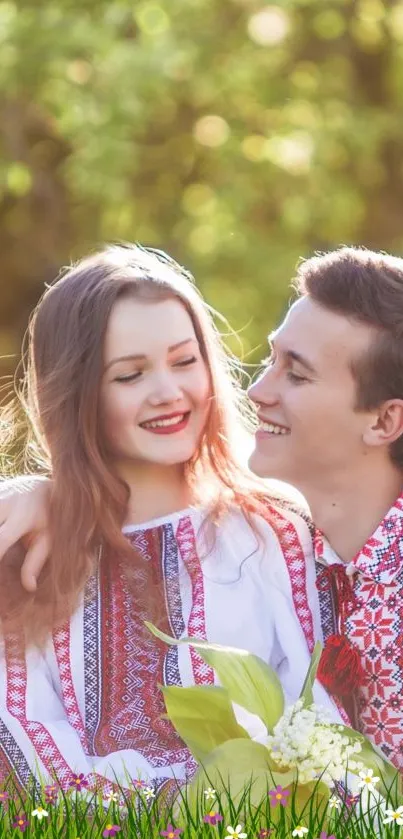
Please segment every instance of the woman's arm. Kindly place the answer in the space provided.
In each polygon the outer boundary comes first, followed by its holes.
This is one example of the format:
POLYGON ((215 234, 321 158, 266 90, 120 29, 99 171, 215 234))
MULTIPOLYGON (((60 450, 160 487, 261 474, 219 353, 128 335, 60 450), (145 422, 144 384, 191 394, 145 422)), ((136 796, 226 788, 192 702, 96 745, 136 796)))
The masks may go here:
POLYGON ((0 561, 9 549, 21 539, 26 549, 26 555, 21 570, 21 579, 23 587, 30 592, 35 591, 38 575, 46 562, 49 552, 48 521, 48 512, 51 481, 47 478, 39 476, 22 476, 11 479, 0 481, 0 561))

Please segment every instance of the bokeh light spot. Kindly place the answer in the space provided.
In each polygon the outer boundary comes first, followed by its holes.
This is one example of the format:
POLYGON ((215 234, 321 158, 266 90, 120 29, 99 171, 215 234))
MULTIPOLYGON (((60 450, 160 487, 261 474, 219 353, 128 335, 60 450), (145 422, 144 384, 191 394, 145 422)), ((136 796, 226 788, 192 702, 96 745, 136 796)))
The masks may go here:
POLYGON ((228 124, 223 118, 217 115, 207 115, 202 117, 195 123, 193 131, 195 139, 202 145, 214 148, 223 145, 228 139, 230 132, 228 124))
POLYGON ((290 27, 290 22, 286 11, 275 6, 268 6, 253 14, 249 19, 247 27, 249 36, 255 43, 265 46, 275 45, 281 43, 288 34, 290 27))
POLYGON ((142 4, 136 12, 136 18, 138 25, 143 32, 148 35, 158 35, 163 33, 170 28, 170 20, 166 11, 157 3, 150 2, 142 4))

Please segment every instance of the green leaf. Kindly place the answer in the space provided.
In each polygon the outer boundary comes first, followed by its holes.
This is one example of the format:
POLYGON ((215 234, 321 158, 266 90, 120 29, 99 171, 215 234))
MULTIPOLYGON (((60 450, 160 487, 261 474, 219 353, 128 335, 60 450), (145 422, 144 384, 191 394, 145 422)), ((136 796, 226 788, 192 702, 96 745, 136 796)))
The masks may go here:
POLYGON ((167 715, 197 761, 201 762, 220 744, 235 738, 249 738, 248 732, 238 724, 227 692, 224 688, 216 686, 201 687, 197 686, 187 687, 170 686, 161 688, 165 700, 167 715))
POLYGON ((284 707, 284 697, 281 684, 275 671, 270 667, 259 657, 245 650, 213 644, 206 641, 193 638, 174 639, 159 630, 150 623, 145 621, 146 626, 154 635, 170 645, 189 644, 197 649, 204 661, 214 669, 221 683, 228 691, 231 700, 257 716, 263 721, 270 733, 283 713, 284 707))
POLYGON ((300 784, 296 785, 293 791, 293 805, 298 815, 299 822, 304 818, 308 818, 312 821, 312 809, 318 820, 324 818, 327 808, 330 795, 330 789, 325 783, 319 780, 314 780, 304 784, 300 784))
POLYGON ((225 799, 227 795, 234 806, 238 806, 245 795, 252 807, 258 807, 267 795, 268 791, 279 783, 286 789, 296 778, 296 771, 279 772, 268 751, 263 745, 249 739, 236 739, 222 744, 211 753, 197 772, 191 784, 186 793, 188 803, 193 808, 197 807, 197 803, 203 795, 203 790, 211 785, 219 795, 223 794, 220 803, 220 808, 225 810, 225 799))
MULTIPOLYGON (((203 763, 185 793, 186 801, 193 814, 197 814, 197 804, 203 796, 203 791, 210 786, 214 788, 219 798, 219 808, 221 813, 229 816, 233 811, 233 807, 251 810, 259 810, 262 804, 264 808, 269 790, 279 785, 284 789, 290 789, 289 807, 285 808, 279 807, 271 809, 271 821, 276 825, 290 811, 290 816, 297 810, 299 815, 313 801, 317 815, 323 817, 330 794, 329 788, 322 781, 311 781, 306 784, 297 783, 298 773, 296 768, 280 771, 266 748, 254 741, 245 739, 229 741, 215 749, 203 763)), ((178 813, 184 816, 185 812, 179 809, 178 813)))
POLYGON ((313 690, 313 686, 322 652, 322 646, 319 641, 315 645, 311 658, 310 664, 305 678, 303 686, 301 691, 300 698, 303 699, 306 707, 314 703, 313 690))

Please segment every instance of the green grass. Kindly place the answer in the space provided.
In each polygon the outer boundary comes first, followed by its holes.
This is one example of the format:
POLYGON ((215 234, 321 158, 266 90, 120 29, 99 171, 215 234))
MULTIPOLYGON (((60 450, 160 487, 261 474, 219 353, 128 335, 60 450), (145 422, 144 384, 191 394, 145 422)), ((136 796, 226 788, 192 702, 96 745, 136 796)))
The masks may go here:
MULTIPOLYGON (((142 792, 122 790, 123 807, 113 801, 109 806, 93 793, 72 791, 59 793, 55 803, 47 803, 43 790, 32 789, 30 794, 20 794, 10 778, 0 789, 9 793, 9 799, 0 805, 0 837, 62 837, 66 839, 94 839, 102 835, 108 824, 120 826, 117 837, 145 837, 153 839, 166 830, 169 823, 182 831, 179 835, 184 839, 221 837, 228 836, 227 827, 241 825, 248 838, 257 837, 262 829, 273 830, 272 836, 281 839, 288 839, 297 825, 304 825, 308 830, 303 839, 316 839, 322 832, 337 839, 366 839, 403 836, 403 829, 396 824, 383 826, 384 813, 376 799, 371 796, 370 807, 364 810, 360 799, 353 809, 343 803, 340 809, 319 807, 315 792, 302 809, 297 810, 293 795, 285 807, 278 805, 272 809, 268 795, 257 808, 252 805, 250 783, 234 804, 229 790, 216 796, 215 801, 207 802, 202 789, 196 804, 191 807, 185 791, 181 792, 175 804, 163 805, 157 799, 145 804, 142 792), (223 821, 214 826, 203 822, 203 816, 211 810, 223 814, 223 821), (12 826, 16 818, 24 812, 28 823, 24 832, 12 826), (39 821, 31 814, 40 805, 48 811, 48 816, 39 821)), ((390 791, 383 808, 396 809, 399 803, 390 791)))

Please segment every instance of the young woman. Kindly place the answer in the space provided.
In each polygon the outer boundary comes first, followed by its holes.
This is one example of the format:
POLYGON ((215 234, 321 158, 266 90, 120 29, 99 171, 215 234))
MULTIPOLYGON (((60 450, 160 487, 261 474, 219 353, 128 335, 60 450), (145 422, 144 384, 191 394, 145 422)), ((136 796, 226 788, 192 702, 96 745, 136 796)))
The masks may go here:
MULTIPOLYGON (((3 651, 0 676, 0 765, 3 776, 13 770, 23 786, 33 772, 42 779, 56 777, 66 787, 74 774, 84 773, 90 785, 140 778, 159 787, 173 777, 185 779, 194 768, 188 752, 163 714, 165 706, 157 684, 214 684, 214 674, 191 648, 167 648, 144 630, 146 618, 176 637, 187 635, 207 638, 213 642, 247 648, 276 668, 291 699, 299 694, 313 645, 317 616, 305 613, 306 559, 312 549, 309 527, 297 513, 273 501, 240 465, 235 450, 241 429, 240 394, 207 306, 202 301, 189 274, 162 253, 135 246, 115 246, 77 263, 46 290, 31 319, 23 405, 32 431, 26 451, 52 479, 29 493, 12 490, 0 506, 0 520, 19 522, 28 514, 21 530, 35 531, 51 545, 50 555, 38 579, 36 590, 29 592, 21 585, 19 560, 11 554, 0 564, 0 611, 3 627, 3 651), (304 638, 295 609, 307 630, 304 638)), ((241 723, 258 734, 255 720, 237 711, 241 723)), ((318 686, 318 701, 330 702, 318 686)))

